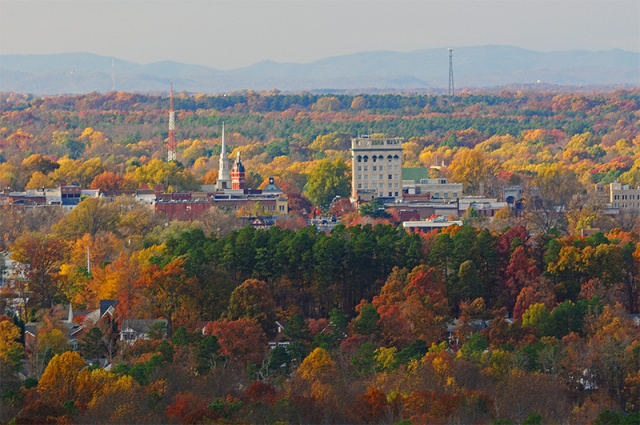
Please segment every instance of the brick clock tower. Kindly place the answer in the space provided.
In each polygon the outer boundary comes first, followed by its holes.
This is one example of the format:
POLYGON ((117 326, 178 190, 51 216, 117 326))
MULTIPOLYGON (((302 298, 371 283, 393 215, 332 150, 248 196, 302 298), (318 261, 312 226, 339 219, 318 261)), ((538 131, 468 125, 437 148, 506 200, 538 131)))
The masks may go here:
POLYGON ((231 178, 232 190, 245 190, 245 169, 240 159, 240 152, 237 153, 236 161, 231 171, 231 178))

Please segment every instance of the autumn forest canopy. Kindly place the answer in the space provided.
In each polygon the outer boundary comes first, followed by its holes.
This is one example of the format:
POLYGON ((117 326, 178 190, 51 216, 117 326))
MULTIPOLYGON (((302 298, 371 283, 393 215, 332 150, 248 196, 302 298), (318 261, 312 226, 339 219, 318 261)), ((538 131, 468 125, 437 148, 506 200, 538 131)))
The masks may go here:
POLYGON ((240 151, 249 171, 248 182, 257 188, 270 174, 291 182, 302 192, 312 169, 322 159, 349 161, 350 138, 363 134, 382 134, 404 138, 404 166, 427 166, 443 162, 448 165, 470 149, 498 163, 491 177, 531 176, 546 165, 560 162, 579 175, 583 185, 618 180, 632 184, 639 168, 633 161, 637 148, 637 113, 640 94, 636 91, 621 91, 595 95, 528 92, 509 92, 460 95, 453 98, 442 96, 374 95, 351 96, 291 95, 249 92, 222 96, 178 95, 174 101, 177 114, 178 168, 165 163, 168 128, 168 98, 119 92, 69 97, 34 98, 24 95, 4 94, 0 107, 0 183, 15 190, 75 182, 87 187, 100 175, 99 183, 108 188, 137 188, 142 183, 169 183, 177 190, 195 189, 198 183, 215 181, 222 122, 226 123, 232 158, 240 151))
POLYGON ((637 214, 608 215, 594 185, 616 182, 638 187, 640 170, 640 90, 621 90, 599 93, 517 91, 462 93, 454 97, 423 95, 333 95, 242 92, 214 95, 175 95, 177 161, 166 162, 169 98, 120 92, 43 98, 4 92, 0 97, 0 186, 19 191, 74 183, 110 193, 108 197, 83 199, 70 213, 51 208, 23 209, 0 205, 0 249, 20 273, 0 288, 0 423, 326 423, 637 424, 640 407, 640 230, 637 214), (403 167, 439 166, 429 174, 463 184, 464 195, 501 196, 502 187, 519 185, 538 200, 520 212, 501 209, 491 221, 467 210, 462 225, 425 233, 404 231, 394 209, 365 206, 358 213, 347 200, 350 190, 351 138, 364 134, 403 138, 403 167), (196 221, 170 221, 126 195, 146 185, 164 184, 171 192, 192 191, 216 182, 223 121, 229 158, 242 154, 248 188, 265 188, 271 175, 288 197, 290 216, 269 229, 244 228, 235 213, 212 208, 196 221), (314 205, 337 217, 339 223, 327 233, 305 224, 314 205), (123 339, 134 321, 154 321, 135 343, 123 339), (69 329, 80 329, 73 343, 69 329), (68 323, 69 305, 76 314, 68 323), (596 228, 588 237, 580 231, 596 228))

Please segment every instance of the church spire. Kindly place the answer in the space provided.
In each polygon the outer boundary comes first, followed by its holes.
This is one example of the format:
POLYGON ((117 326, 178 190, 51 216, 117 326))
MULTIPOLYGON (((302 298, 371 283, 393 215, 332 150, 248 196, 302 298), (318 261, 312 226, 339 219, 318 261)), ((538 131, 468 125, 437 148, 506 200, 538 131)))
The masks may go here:
POLYGON ((221 157, 222 159, 225 155, 226 157, 225 140, 225 125, 223 120, 222 127, 222 140, 221 153, 221 157))
POLYGON ((222 127, 222 142, 218 173, 217 188, 218 190, 222 190, 229 189, 231 185, 231 181, 229 167, 229 161, 227 157, 226 151, 225 140, 225 132, 224 121, 222 127))

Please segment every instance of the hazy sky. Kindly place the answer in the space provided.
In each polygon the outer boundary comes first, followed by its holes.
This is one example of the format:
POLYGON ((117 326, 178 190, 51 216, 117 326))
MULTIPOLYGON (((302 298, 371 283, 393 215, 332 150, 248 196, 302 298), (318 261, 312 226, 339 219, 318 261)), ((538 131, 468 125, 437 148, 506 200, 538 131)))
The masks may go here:
POLYGON ((89 52, 142 63, 171 60, 226 69, 246 66, 262 60, 285 62, 308 62, 326 57, 362 51, 381 50, 410 51, 419 49, 470 46, 490 44, 511 45, 541 51, 578 49, 601 50, 616 48, 640 51, 640 0, 553 0, 476 0, 472 1, 442 0, 407 1, 403 0, 347 0, 337 1, 315 0, 126 0, 45 0, 0 0, 0 54, 36 54, 78 52, 89 52))

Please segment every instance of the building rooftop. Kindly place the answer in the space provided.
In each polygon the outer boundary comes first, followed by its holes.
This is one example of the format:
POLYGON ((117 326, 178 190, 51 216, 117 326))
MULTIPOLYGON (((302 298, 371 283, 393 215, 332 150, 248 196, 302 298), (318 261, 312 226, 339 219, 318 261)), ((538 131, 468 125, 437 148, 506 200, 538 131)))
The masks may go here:
POLYGON ((371 138, 367 136, 360 136, 362 137, 351 139, 352 145, 351 144, 352 149, 391 149, 395 150, 402 149, 402 144, 403 138, 371 138))
POLYGON ((429 168, 406 168, 402 167, 402 180, 408 180, 418 182, 423 179, 429 179, 429 168))

